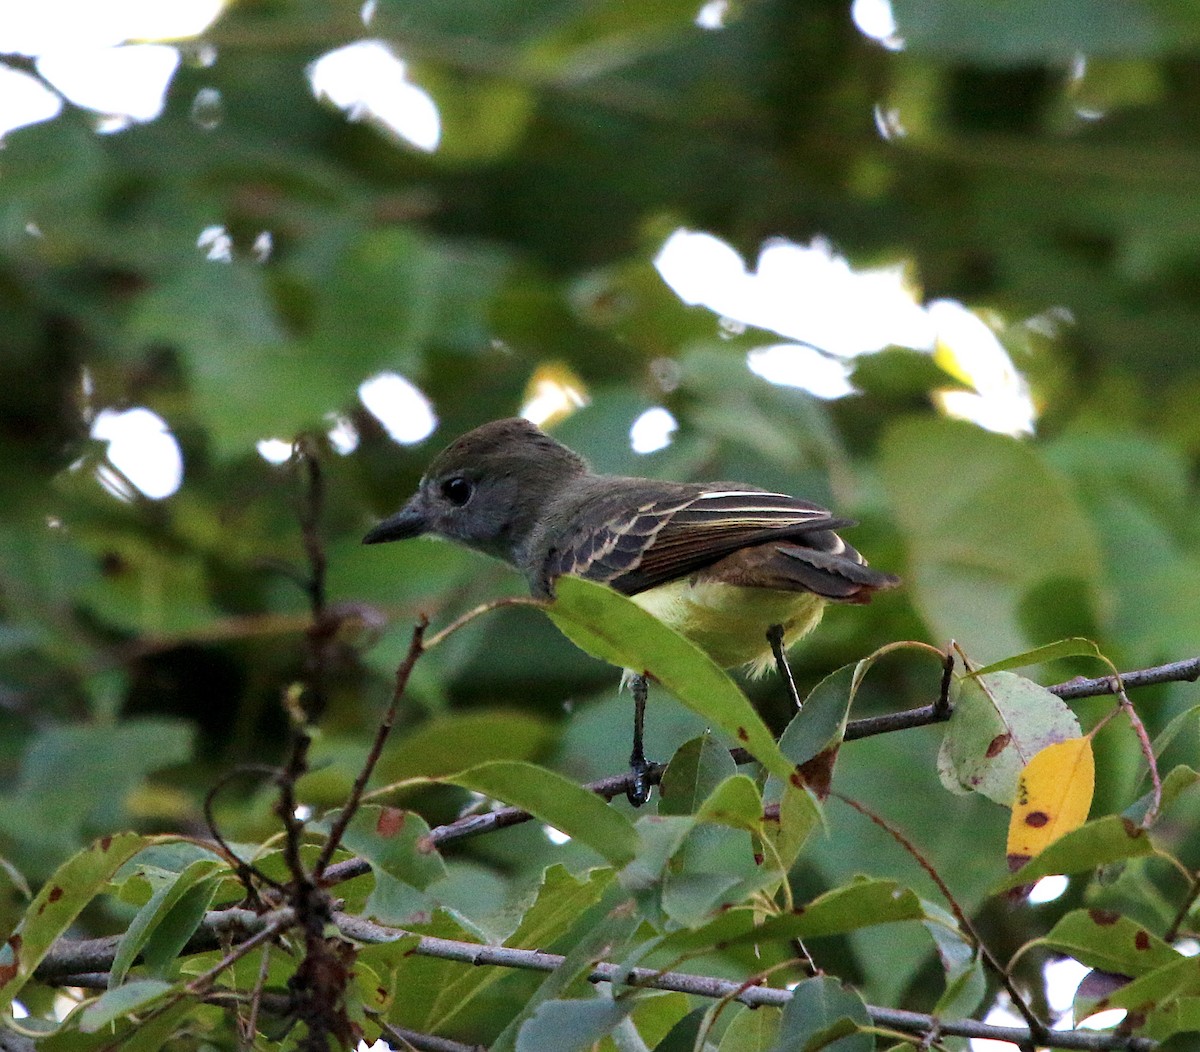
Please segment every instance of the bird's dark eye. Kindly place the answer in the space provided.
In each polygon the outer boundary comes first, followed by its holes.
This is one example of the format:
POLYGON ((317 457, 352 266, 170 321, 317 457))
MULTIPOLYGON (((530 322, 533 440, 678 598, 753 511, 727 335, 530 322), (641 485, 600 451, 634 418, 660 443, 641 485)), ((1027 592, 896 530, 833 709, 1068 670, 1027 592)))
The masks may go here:
POLYGON ((443 482, 441 486, 441 493, 451 504, 461 507, 467 503, 473 492, 473 485, 462 477, 453 477, 443 482))

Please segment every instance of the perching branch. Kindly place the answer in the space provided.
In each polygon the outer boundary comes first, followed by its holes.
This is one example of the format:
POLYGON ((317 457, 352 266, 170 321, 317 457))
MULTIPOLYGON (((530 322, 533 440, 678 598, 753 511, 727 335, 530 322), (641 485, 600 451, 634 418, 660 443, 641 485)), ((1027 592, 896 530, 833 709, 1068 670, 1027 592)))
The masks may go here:
MULTIPOLYGON (((944 722, 952 711, 947 702, 947 675, 944 671, 942 689, 937 702, 907 710, 853 720, 847 726, 843 740, 848 742, 875 735, 944 722)), ((439 847, 452 841, 491 832, 527 821, 533 816, 515 807, 503 807, 493 811, 468 816, 431 830, 426 841, 430 846, 439 847)), ((1173 681, 1193 681, 1200 677, 1200 657, 1121 674, 1125 687, 1144 686, 1173 681)), ((1051 692, 1067 699, 1115 693, 1113 676, 1088 680, 1077 679, 1048 687, 1051 692)), ((328 886, 365 874, 370 867, 363 859, 350 859, 330 866, 325 872, 323 882, 328 886)), ((632 776, 627 772, 587 783, 585 787, 608 800, 626 794, 632 776)), ((644 774, 646 784, 653 785, 660 783, 666 764, 654 764, 644 774)), ((739 764, 754 762, 754 758, 745 748, 730 749, 731 757, 739 764)))

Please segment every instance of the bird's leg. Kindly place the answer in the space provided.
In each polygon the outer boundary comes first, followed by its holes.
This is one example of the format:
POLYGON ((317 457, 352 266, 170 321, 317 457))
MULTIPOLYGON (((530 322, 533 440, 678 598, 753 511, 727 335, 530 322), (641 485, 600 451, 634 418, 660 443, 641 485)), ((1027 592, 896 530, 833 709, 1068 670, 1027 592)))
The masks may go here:
POLYGON ((631 780, 626 792, 627 798, 634 807, 640 807, 648 801, 651 789, 646 779, 649 769, 654 765, 647 761, 644 754, 643 739, 643 731, 645 707, 648 693, 648 682, 646 676, 640 674, 632 677, 631 686, 635 706, 634 713, 633 744, 630 759, 631 780))
POLYGON ((793 703, 796 709, 801 709, 802 705, 785 653, 783 642, 784 630, 782 624, 774 624, 767 629, 767 638, 774 656, 777 669, 784 684, 786 692, 793 703))

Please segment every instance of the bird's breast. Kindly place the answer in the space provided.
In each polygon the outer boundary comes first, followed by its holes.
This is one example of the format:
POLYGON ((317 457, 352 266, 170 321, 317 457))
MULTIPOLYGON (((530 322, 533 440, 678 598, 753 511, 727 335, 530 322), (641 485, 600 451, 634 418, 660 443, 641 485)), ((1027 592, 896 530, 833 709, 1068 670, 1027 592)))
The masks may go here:
POLYGON ((773 666, 773 657, 767 638, 767 629, 776 623, 784 626, 784 644, 789 647, 817 625, 823 612, 825 600, 811 592, 789 592, 727 584, 719 581, 685 578, 675 580, 633 595, 632 601, 688 638, 724 668, 747 665, 749 674, 757 677, 773 666))

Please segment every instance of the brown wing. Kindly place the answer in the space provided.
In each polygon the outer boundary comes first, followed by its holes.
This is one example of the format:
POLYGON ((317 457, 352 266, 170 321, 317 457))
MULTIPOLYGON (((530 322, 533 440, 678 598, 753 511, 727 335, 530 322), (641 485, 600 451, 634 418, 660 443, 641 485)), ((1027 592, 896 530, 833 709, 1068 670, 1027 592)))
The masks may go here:
POLYGON ((607 583, 629 596, 708 567, 737 550, 771 540, 816 542, 816 548, 840 551, 841 543, 831 531, 848 523, 815 504, 782 494, 733 489, 708 489, 699 487, 663 497, 641 499, 630 508, 631 493, 616 492, 601 497, 575 512, 578 527, 551 552, 545 564, 547 584, 565 572, 607 583))

